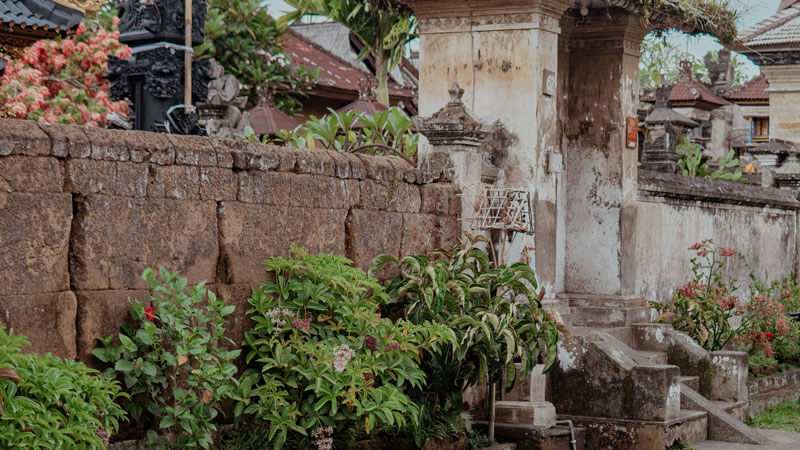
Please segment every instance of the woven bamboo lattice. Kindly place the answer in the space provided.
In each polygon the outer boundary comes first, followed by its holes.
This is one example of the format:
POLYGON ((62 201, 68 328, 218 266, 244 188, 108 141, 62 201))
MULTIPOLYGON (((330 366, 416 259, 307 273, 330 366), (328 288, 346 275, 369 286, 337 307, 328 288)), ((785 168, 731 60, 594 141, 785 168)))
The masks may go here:
POLYGON ((526 190, 499 188, 485 188, 480 198, 472 224, 473 229, 488 230, 499 230, 523 232, 529 234, 533 234, 533 222, 531 212, 530 192, 526 190))

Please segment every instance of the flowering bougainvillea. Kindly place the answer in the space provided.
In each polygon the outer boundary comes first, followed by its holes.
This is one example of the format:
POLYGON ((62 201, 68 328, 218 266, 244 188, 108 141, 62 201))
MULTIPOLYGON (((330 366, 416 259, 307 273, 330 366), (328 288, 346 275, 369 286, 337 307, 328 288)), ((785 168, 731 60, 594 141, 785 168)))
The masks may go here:
POLYGON ((114 112, 127 115, 127 106, 123 101, 112 102, 108 94, 109 82, 102 77, 107 70, 108 54, 125 59, 131 55, 131 49, 118 41, 119 31, 115 29, 119 19, 115 19, 113 28, 110 32, 95 24, 90 24, 91 32, 82 22, 72 37, 52 40, 40 40, 26 50, 21 58, 8 64, 4 74, 0 79, 0 101, 6 116, 51 123, 84 124, 95 126, 104 126, 107 113, 114 112))

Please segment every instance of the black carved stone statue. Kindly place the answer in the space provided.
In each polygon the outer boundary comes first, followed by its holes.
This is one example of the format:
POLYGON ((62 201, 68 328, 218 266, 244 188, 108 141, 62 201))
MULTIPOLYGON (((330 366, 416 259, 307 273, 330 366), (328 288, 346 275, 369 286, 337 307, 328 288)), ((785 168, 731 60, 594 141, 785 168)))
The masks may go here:
MULTIPOLYGON (((121 0, 118 5, 120 41, 132 47, 133 55, 124 60, 111 56, 109 60, 109 70, 106 76, 110 82, 110 97, 115 100, 129 99, 133 104, 134 128, 140 130, 168 132, 182 134, 205 134, 203 129, 198 127, 196 113, 186 114, 183 107, 174 107, 184 103, 184 0, 121 0)), ((208 59, 197 59, 192 63, 192 102, 204 102, 208 96, 207 86, 211 76, 208 59)), ((206 0, 194 0, 192 8, 192 46, 203 43, 206 8, 206 0)))

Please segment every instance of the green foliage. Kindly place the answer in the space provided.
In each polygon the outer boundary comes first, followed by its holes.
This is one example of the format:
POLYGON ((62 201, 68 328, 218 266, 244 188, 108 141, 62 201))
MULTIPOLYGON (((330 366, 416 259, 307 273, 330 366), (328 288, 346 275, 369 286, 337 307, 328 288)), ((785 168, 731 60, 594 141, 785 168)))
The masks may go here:
POLYGON ((764 376, 774 374, 778 369, 778 361, 774 358, 770 356, 766 356, 762 351, 753 351, 748 354, 748 367, 751 375, 756 376, 764 376))
POLYGON ((718 180, 747 182, 747 179, 743 177, 743 173, 738 158, 736 158, 733 148, 722 158, 718 161, 715 169, 712 169, 707 162, 703 160, 702 151, 702 147, 695 143, 690 142, 685 136, 680 136, 676 145, 676 152, 680 155, 678 159, 678 165, 681 171, 682 175, 692 177, 698 176, 718 180))
POLYGON ((224 68, 226 73, 234 75, 241 84, 251 106, 257 103, 260 95, 267 95, 264 89, 268 86, 281 89, 274 94, 275 105, 289 115, 294 115, 301 105, 297 97, 303 97, 314 84, 315 80, 321 73, 320 69, 310 70, 302 66, 292 66, 290 59, 283 51, 280 44, 285 28, 277 23, 269 14, 266 7, 256 0, 210 0, 205 28, 206 40, 197 50, 199 55, 212 57, 224 68))
POLYGON ((0 448, 39 449, 70 448, 82 449, 105 448, 109 436, 118 429, 120 419, 126 418, 124 412, 114 401, 128 396, 120 391, 119 383, 101 378, 98 372, 79 362, 67 359, 62 360, 51 355, 22 354, 19 348, 29 345, 24 336, 16 335, 0 326, 0 448))
POLYGON ((788 401, 774 407, 760 415, 753 418, 748 418, 746 422, 748 426, 755 428, 772 430, 778 429, 796 432, 800 432, 800 401, 797 400, 793 401, 788 401))
POLYGON ((424 360, 423 367, 428 378, 426 388, 415 395, 421 405, 419 425, 415 432, 415 440, 420 446, 441 420, 450 423, 454 431, 463 431, 463 424, 459 419, 462 405, 461 392, 465 387, 479 385, 486 380, 495 384, 506 374, 506 388, 511 389, 516 381, 516 361, 521 363, 520 378, 526 378, 543 352, 547 371, 555 360, 558 330, 542 308, 535 291, 537 284, 532 268, 523 263, 492 267, 487 254, 471 243, 456 245, 451 251, 435 251, 431 256, 413 255, 398 259, 391 255, 380 255, 370 265, 370 274, 375 274, 388 263, 399 266, 399 273, 385 286, 394 304, 387 311, 400 308, 404 316, 415 323, 442 323, 455 331, 457 342, 450 350, 424 360))
POLYGON ((704 177, 707 176, 707 169, 703 163, 702 148, 700 145, 691 142, 684 136, 679 136, 676 145, 676 152, 680 155, 678 159, 678 164, 681 170, 682 175, 691 177, 700 176, 704 177))
POLYGON ((639 14, 646 27, 656 26, 656 31, 663 32, 664 26, 682 30, 690 34, 708 34, 716 37, 722 44, 731 44, 737 37, 737 31, 736 22, 738 18, 738 12, 732 8, 730 0, 634 0, 634 4, 638 7, 639 14), (653 17, 661 18, 663 26, 651 23, 653 17), (669 21, 663 20, 668 17, 669 21))
POLYGON ((128 409, 134 419, 144 421, 149 442, 159 448, 174 447, 194 447, 211 448, 212 432, 217 429, 213 422, 221 408, 221 403, 235 387, 234 375, 237 369, 231 362, 239 355, 240 350, 228 351, 220 346, 225 341, 231 341, 224 337, 226 316, 232 313, 235 307, 227 305, 212 292, 207 290, 202 283, 187 289, 187 280, 162 268, 158 278, 149 267, 142 276, 151 289, 150 308, 138 301, 133 301, 129 311, 134 325, 123 324, 118 337, 121 345, 116 346, 112 344, 113 335, 99 341, 103 344, 92 352, 102 362, 112 365, 103 374, 109 378, 119 377, 136 401, 128 403, 128 409))
POLYGON ((391 71, 402 59, 405 45, 416 38, 416 19, 410 13, 409 9, 391 0, 289 0, 285 1, 296 10, 281 19, 282 23, 288 23, 298 20, 307 15, 324 16, 345 26, 366 44, 359 58, 372 57, 379 85, 377 91, 379 103, 389 106, 388 85, 388 76, 391 71))
POLYGON ((674 291, 672 304, 662 304, 658 302, 649 302, 661 314, 656 321, 670 323, 675 329, 685 332, 708 351, 722 350, 727 343, 740 332, 730 324, 731 317, 744 315, 744 308, 735 293, 739 289, 735 281, 723 276, 723 270, 726 264, 724 259, 734 255, 735 251, 721 247, 717 247, 710 238, 688 248, 697 252, 697 257, 690 259, 694 279, 674 291))
MULTIPOLYGON (((322 148, 344 152, 355 152, 373 154, 398 156, 411 162, 416 155, 418 144, 418 134, 411 131, 414 124, 400 109, 392 107, 384 111, 380 111, 371 116, 357 114, 354 110, 339 113, 331 109, 329 114, 319 118, 313 116, 303 125, 293 130, 282 130, 274 139, 268 136, 264 138, 264 143, 274 143, 299 148, 322 148)), ((251 127, 245 130, 245 138, 252 141, 257 139, 251 127)))
POLYGON ((424 322, 418 325, 405 320, 394 322, 380 316, 379 308, 389 297, 379 283, 351 265, 351 261, 339 255, 309 255, 302 248, 292 247, 291 256, 268 259, 266 269, 276 281, 267 281, 252 292, 248 313, 256 325, 244 335, 249 350, 246 359, 251 368, 242 376, 236 396, 235 414, 268 421, 269 427, 267 440, 275 450, 289 444, 309 449, 330 439, 345 446, 356 437, 382 427, 401 428, 417 417, 417 406, 409 400, 403 389, 422 388, 426 376, 419 367, 420 358, 454 342, 453 333, 444 326, 424 322))

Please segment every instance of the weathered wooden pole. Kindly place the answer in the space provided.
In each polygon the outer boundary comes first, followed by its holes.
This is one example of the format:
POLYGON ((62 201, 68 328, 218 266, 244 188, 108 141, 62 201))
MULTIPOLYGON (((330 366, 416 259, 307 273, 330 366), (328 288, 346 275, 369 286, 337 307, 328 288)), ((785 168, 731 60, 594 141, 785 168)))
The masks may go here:
POLYGON ((185 43, 186 49, 184 53, 185 63, 184 103, 186 107, 184 111, 187 115, 191 113, 190 105, 192 104, 192 52, 189 50, 192 49, 192 0, 185 0, 185 43))

